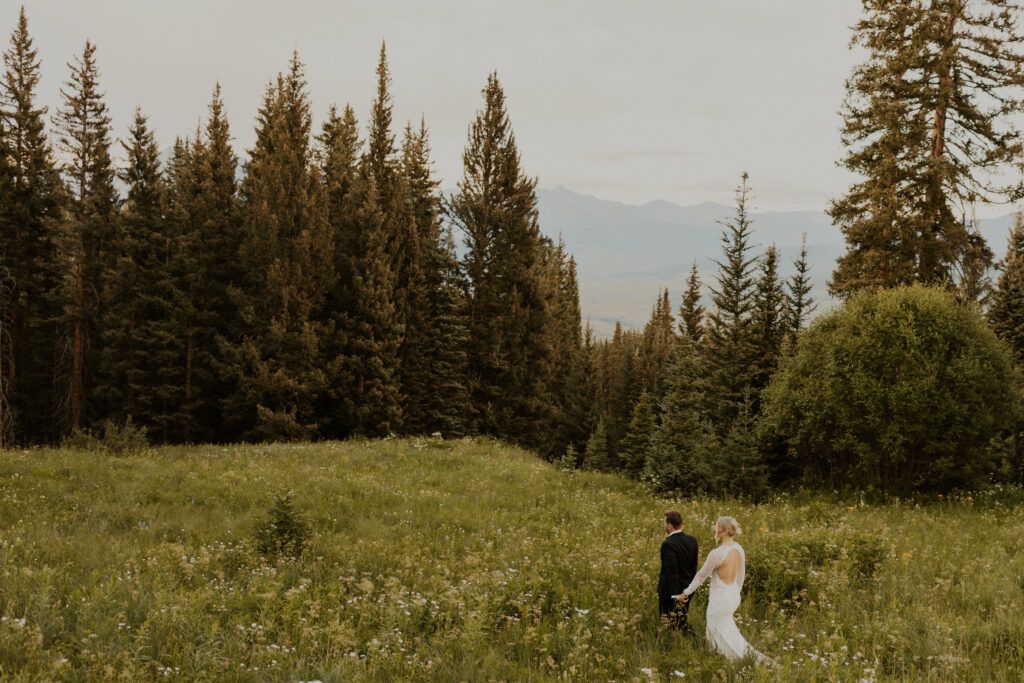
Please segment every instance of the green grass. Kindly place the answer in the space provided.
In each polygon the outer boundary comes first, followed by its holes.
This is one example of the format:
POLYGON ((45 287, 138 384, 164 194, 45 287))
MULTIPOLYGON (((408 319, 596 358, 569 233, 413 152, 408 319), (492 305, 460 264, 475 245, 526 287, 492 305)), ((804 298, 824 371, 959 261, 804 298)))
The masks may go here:
MULTIPOLYGON (((1018 492, 997 491, 949 500, 858 505, 830 495, 782 496, 759 506, 727 500, 661 500, 619 476, 560 471, 516 449, 491 442, 389 440, 295 445, 162 448, 128 459, 64 449, 0 452, 0 674, 5 680, 531 680, 935 680, 1017 681, 1024 678, 1024 509, 1018 492), (699 537, 702 558, 712 544, 711 524, 720 513, 740 520, 749 563, 740 628, 754 645, 777 661, 777 669, 727 663, 702 642, 659 630, 655 591, 663 511, 673 505, 683 512, 684 528, 699 537), (296 506, 311 524, 312 536, 300 560, 267 560, 254 550, 253 531, 266 520, 274 493, 294 488, 296 506)), ((702 635, 706 588, 694 599, 690 622, 702 635)))

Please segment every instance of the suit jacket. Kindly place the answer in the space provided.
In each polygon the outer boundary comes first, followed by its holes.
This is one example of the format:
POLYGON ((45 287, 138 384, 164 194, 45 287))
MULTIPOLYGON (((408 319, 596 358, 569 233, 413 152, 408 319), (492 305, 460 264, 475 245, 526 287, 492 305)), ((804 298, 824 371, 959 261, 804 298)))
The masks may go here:
POLYGON ((660 552, 661 558, 661 570, 657 590, 660 597, 665 598, 680 594, 691 582, 697 571, 698 549, 697 541, 695 537, 680 532, 671 534, 662 543, 660 552))

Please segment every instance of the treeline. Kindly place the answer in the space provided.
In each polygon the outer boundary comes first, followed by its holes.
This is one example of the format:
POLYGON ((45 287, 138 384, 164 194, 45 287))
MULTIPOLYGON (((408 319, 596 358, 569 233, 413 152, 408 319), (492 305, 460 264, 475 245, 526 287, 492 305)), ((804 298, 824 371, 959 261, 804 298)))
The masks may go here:
POLYGON ((539 232, 534 180, 523 172, 497 75, 489 76, 464 154, 464 175, 453 198, 443 198, 433 172, 426 124, 395 130, 386 50, 381 49, 375 94, 364 134, 351 107, 331 108, 320 130, 313 130, 310 97, 298 55, 268 84, 256 118, 256 141, 240 169, 218 84, 201 128, 177 140, 165 164, 146 116, 138 109, 120 145, 126 162, 117 168, 111 122, 101 90, 95 46, 88 42, 70 66, 59 109, 51 116, 35 103, 41 65, 22 10, 4 57, 0 179, 0 445, 55 442, 105 421, 140 424, 159 442, 327 438, 396 433, 489 434, 546 452, 573 437, 579 409, 573 394, 584 355, 573 257, 539 232))

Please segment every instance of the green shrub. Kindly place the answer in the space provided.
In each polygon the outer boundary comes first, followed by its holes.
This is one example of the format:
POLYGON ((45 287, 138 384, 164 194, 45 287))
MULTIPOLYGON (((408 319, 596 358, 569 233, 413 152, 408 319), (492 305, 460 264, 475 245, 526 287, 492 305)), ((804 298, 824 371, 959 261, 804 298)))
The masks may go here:
POLYGON ((134 424, 131 416, 127 416, 123 422, 106 419, 99 423, 98 429, 87 429, 77 430, 63 440, 62 446, 68 448, 76 448, 93 452, 100 451, 115 455, 129 455, 144 451, 149 445, 146 426, 141 427, 134 424))
POLYGON ((293 491, 282 494, 274 494, 274 501, 269 513, 270 519, 256 530, 255 535, 258 550, 267 555, 284 555, 294 557, 300 557, 309 535, 309 523, 293 508, 293 491))
POLYGON ((904 495, 914 490, 941 490, 972 485, 994 468, 987 448, 992 438, 1015 419, 1019 402, 1018 378, 1009 353, 975 310, 959 305, 951 294, 934 288, 915 286, 854 295, 845 305, 816 322, 799 338, 795 354, 784 361, 766 391, 762 436, 792 458, 813 483, 824 482, 835 488, 871 488, 904 495))

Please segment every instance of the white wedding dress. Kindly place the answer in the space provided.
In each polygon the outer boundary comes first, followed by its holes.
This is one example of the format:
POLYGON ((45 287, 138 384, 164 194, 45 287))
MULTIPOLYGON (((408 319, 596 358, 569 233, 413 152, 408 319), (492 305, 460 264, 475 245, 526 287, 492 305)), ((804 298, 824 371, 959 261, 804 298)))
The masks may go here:
POLYGON ((745 555, 741 546, 734 542, 720 544, 709 553, 704 564, 691 583, 683 592, 687 595, 692 595, 710 575, 710 592, 706 616, 706 637, 712 648, 734 661, 751 654, 758 662, 763 662, 767 659, 746 641, 735 624, 734 614, 741 601, 740 595, 745 575, 745 555), (718 568, 733 549, 738 551, 740 560, 733 583, 726 583, 719 577, 718 568))

